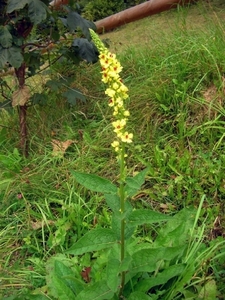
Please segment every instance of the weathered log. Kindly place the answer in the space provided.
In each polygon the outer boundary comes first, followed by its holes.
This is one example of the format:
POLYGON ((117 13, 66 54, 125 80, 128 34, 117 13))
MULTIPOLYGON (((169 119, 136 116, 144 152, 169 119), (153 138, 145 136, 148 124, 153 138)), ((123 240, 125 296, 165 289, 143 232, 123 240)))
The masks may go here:
POLYGON ((135 6, 105 18, 94 23, 96 24, 97 30, 98 33, 102 33, 113 29, 131 22, 162 12, 170 9, 175 8, 179 5, 183 5, 191 3, 196 2, 196 0, 151 0, 135 6))
MULTIPOLYGON (((127 9, 103 19, 95 22, 97 29, 97 33, 102 33, 113 29, 126 24, 146 17, 155 14, 174 8, 175 8, 179 5, 183 5, 196 2, 199 0, 150 0, 143 3, 127 9)), ((64 5, 68 3, 68 0, 54 0, 49 4, 58 9, 59 9, 61 5, 64 5)))

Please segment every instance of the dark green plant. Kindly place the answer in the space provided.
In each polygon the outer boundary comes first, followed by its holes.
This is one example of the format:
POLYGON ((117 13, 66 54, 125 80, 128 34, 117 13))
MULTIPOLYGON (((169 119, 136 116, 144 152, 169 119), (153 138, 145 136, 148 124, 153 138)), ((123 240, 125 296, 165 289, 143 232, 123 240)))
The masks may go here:
POLYGON ((82 14, 85 18, 90 19, 88 20, 96 21, 116 13, 124 9, 124 1, 122 0, 111 1, 105 0, 92 0, 94 1, 89 1, 84 7, 82 14))
MULTIPOLYGON (((63 18, 58 12, 53 10, 48 7, 48 1, 44 0, 26 0, 22 1, 12 0, 5 0, 1 2, 0 19, 0 70, 7 70, 10 66, 17 77, 18 85, 9 96, 5 91, 8 87, 6 80, 1 80, 2 97, 7 99, 1 103, 0 108, 5 108, 9 105, 18 108, 19 114, 20 136, 20 146, 24 155, 28 156, 28 150, 27 125, 26 121, 27 109, 30 103, 42 103, 45 101, 40 94, 31 95, 30 89, 26 83, 27 78, 36 74, 37 70, 52 57, 54 61, 58 59, 54 55, 58 54, 58 56, 70 58, 74 64, 83 59, 89 62, 97 61, 97 52, 93 44, 89 42, 90 39, 89 28, 96 28, 93 23, 82 18, 79 14, 68 7, 65 11, 63 18), (67 27, 67 31, 74 32, 81 30, 85 38, 77 38, 74 40, 65 35, 65 30, 60 22, 67 27), (54 42, 60 45, 54 48, 54 42), (43 50, 50 47, 51 51, 43 50), (48 55, 43 54, 47 51, 48 55), (60 47, 61 43, 64 46, 60 47)), ((65 96, 71 99, 79 98, 84 99, 80 92, 71 88, 65 96)))

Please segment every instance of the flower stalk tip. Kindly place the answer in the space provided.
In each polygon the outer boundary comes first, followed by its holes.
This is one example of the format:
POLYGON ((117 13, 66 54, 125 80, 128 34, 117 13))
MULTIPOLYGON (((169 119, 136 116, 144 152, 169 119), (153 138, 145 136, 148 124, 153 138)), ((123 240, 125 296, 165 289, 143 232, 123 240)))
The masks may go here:
POLYGON ((113 115, 115 120, 112 123, 113 130, 116 134, 116 140, 111 144, 115 151, 119 153, 122 151, 121 143, 132 143, 133 137, 133 133, 129 133, 126 128, 128 118, 130 115, 129 111, 125 108, 125 102, 128 98, 128 88, 124 84, 121 79, 120 74, 123 69, 115 54, 113 54, 108 50, 100 39, 98 35, 90 28, 90 33, 93 41, 97 48, 99 52, 99 59, 102 70, 101 72, 102 76, 102 82, 106 84, 107 86, 105 93, 109 98, 108 104, 113 110, 113 115))

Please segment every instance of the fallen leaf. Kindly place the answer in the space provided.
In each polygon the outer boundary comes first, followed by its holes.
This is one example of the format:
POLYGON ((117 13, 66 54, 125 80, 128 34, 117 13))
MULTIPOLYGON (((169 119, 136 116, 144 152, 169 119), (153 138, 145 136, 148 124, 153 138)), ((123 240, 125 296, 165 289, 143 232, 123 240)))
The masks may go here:
POLYGON ((18 105, 23 106, 27 103, 30 98, 30 89, 25 85, 24 85, 18 89, 18 90, 13 93, 12 98, 12 106, 14 107, 18 105))
POLYGON ((67 140, 64 142, 54 139, 53 138, 51 142, 53 147, 52 155, 55 156, 63 156, 68 147, 73 143, 75 142, 72 140, 67 140))

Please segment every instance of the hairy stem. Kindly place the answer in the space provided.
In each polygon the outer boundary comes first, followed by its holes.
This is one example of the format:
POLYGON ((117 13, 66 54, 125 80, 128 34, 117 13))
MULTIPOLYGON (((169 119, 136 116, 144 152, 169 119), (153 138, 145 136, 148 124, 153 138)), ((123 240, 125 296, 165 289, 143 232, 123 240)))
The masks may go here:
MULTIPOLYGON (((125 145, 126 144, 122 143, 122 148, 120 160, 120 184, 119 188, 120 204, 120 211, 122 216, 121 223, 121 237, 120 235, 121 249, 120 257, 121 263, 124 259, 125 255, 125 221, 124 217, 125 209, 125 200, 126 202, 125 187, 126 170, 125 161, 125 145)), ((121 282, 119 294, 119 297, 122 298, 123 288, 124 290, 125 278, 125 272, 122 272, 121 275, 121 282)))

